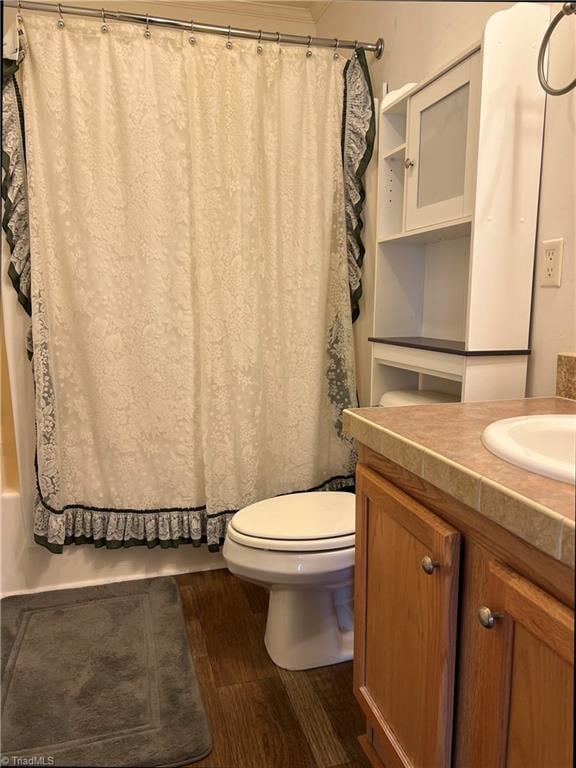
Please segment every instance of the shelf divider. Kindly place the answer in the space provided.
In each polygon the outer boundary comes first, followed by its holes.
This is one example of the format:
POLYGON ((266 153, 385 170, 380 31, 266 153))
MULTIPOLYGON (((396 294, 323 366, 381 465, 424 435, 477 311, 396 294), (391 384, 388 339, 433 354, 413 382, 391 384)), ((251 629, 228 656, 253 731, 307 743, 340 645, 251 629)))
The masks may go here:
POLYGON ((468 357, 507 356, 526 355, 530 355, 530 349, 502 349, 480 350, 467 350, 464 341, 414 336, 407 336, 405 337, 368 337, 370 342, 415 349, 425 350, 468 357))
POLYGON ((456 221, 442 223, 419 229, 392 234, 380 235, 378 239, 379 244, 399 242, 410 243, 429 243, 466 237, 471 234, 471 217, 465 217, 456 221))
POLYGON ((394 158, 398 155, 400 155, 405 152, 406 148, 406 142, 405 142, 386 152, 383 156, 381 160, 390 160, 394 158))

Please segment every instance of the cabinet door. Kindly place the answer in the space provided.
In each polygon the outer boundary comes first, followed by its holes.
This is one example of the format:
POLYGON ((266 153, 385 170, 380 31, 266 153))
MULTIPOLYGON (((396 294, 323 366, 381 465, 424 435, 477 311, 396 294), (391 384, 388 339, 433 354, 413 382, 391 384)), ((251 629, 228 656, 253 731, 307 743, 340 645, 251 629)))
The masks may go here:
POLYGON ((387 768, 444 768, 450 765, 451 749, 459 553, 459 534, 430 511, 365 466, 357 465, 356 564, 354 690, 374 732, 372 742, 387 768))
POLYGON ((409 230, 472 215, 476 166, 479 114, 480 56, 478 52, 453 68, 415 94, 409 101, 405 190, 405 229, 409 230))
POLYGON ((527 580, 497 562, 490 562, 486 601, 481 607, 480 623, 490 634, 484 644, 483 674, 480 680, 478 717, 485 726, 476 750, 478 768, 568 768, 573 765, 573 724, 574 615, 572 611, 527 580))

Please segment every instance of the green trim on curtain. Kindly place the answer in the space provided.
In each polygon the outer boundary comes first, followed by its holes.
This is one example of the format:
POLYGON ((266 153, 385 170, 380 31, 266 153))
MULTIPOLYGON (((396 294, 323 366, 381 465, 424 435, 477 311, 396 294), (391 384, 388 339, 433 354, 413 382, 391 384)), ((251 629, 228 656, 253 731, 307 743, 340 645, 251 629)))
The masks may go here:
POLYGON ((362 236, 363 223, 362 216, 366 195, 363 178, 373 153, 376 131, 376 119, 372 86, 365 51, 360 47, 344 67, 344 102, 342 128, 342 150, 345 190, 348 264, 349 268, 350 297, 353 323, 357 320, 360 314, 359 303, 363 292, 361 274, 365 252, 362 236))
POLYGON ((8 266, 8 275, 17 294, 19 302, 30 317, 32 311, 30 293, 30 250, 28 228, 28 213, 26 187, 24 112, 19 87, 15 76, 22 59, 18 61, 2 58, 3 140, 1 157, 2 175, 1 195, 4 203, 3 210, 2 225, 10 251, 10 260, 8 266))

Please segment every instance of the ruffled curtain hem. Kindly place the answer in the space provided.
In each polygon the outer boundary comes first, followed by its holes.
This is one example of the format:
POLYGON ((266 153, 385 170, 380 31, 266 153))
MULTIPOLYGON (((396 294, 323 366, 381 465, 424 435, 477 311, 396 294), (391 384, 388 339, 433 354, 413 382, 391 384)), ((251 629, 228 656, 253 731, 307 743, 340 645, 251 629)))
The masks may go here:
MULTIPOLYGON (((3 139, 1 157, 2 174, 1 195, 3 202, 2 228, 5 234, 9 252, 7 269, 9 278, 16 293, 20 304, 28 315, 32 315, 31 289, 30 237, 29 230, 24 128, 24 112, 20 93, 15 74, 22 58, 17 62, 3 58, 2 107, 2 135, 3 139)), ((27 357, 32 360, 32 336, 30 322, 27 335, 27 357)))
MULTIPOLYGON (((80 506, 69 507, 59 512, 47 507, 38 492, 36 499, 34 541, 56 555, 62 553, 65 546, 72 544, 80 545, 91 544, 96 548, 118 549, 139 546, 168 549, 188 544, 198 547, 206 543, 210 552, 218 552, 224 540, 228 524, 237 510, 229 510, 211 515, 204 509, 187 510, 129 511, 87 508, 80 506)), ((354 491, 355 475, 334 477, 312 488, 298 490, 291 493, 317 491, 354 491)))

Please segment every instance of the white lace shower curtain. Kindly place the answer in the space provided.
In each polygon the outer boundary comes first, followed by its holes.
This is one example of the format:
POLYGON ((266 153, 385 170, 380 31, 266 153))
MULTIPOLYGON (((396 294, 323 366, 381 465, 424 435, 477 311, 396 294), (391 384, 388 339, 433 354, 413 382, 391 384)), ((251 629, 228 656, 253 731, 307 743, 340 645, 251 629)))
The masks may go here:
POLYGON ((233 511, 262 498, 306 489, 351 487, 355 459, 353 447, 341 431, 341 410, 356 403, 341 143, 345 60, 328 51, 265 44, 259 56, 255 42, 234 40, 229 50, 225 38, 199 35, 191 46, 188 33, 153 28, 148 40, 139 26, 108 23, 110 31, 103 34, 99 21, 67 18, 60 29, 53 15, 26 14, 24 23, 28 48, 21 70, 24 107, 30 243, 33 362, 36 397, 37 495, 35 509, 35 540, 56 552, 72 541, 110 547, 207 542, 217 549, 233 511))

